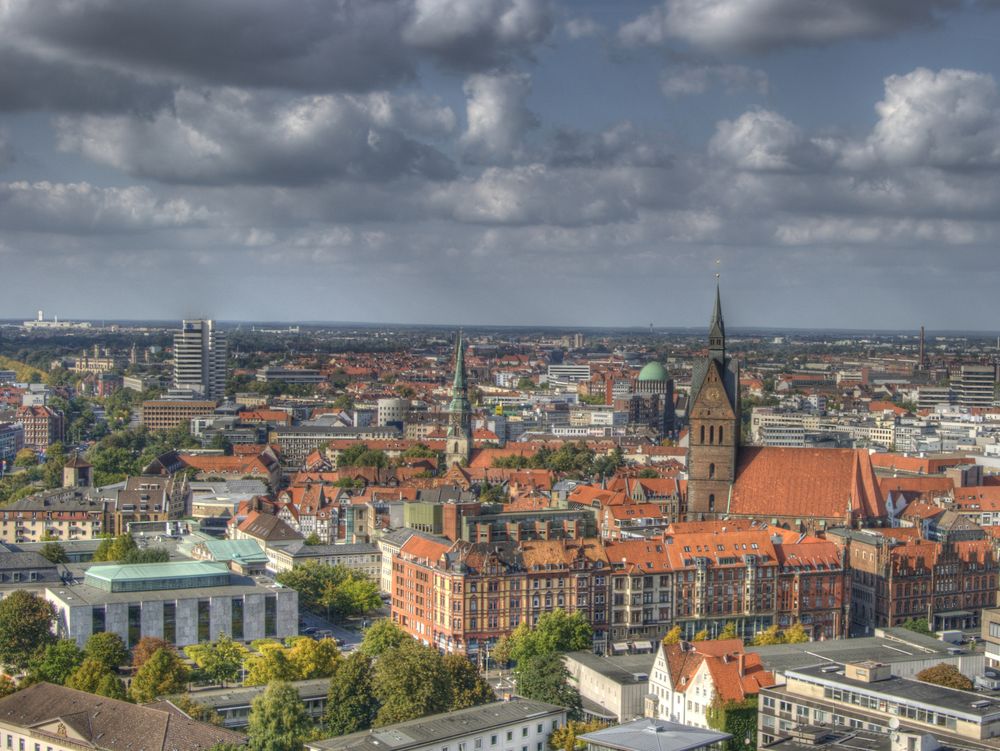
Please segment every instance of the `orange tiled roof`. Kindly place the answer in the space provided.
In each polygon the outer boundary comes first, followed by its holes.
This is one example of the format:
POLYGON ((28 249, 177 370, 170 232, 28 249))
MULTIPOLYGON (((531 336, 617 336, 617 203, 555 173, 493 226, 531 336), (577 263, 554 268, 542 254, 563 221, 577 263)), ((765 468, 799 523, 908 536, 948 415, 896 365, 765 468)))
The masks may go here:
POLYGON ((728 506, 728 513, 745 516, 841 519, 852 522, 858 518, 867 519, 883 518, 886 514, 884 500, 871 465, 868 452, 863 450, 748 447, 740 450, 735 481, 728 506))

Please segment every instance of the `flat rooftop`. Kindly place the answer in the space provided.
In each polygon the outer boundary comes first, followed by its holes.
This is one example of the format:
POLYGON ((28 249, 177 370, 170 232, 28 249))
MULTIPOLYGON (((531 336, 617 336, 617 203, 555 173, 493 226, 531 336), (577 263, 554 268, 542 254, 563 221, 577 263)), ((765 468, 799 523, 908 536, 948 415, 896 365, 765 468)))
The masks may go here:
MULTIPOLYGON (((201 705, 217 709, 249 706, 255 698, 266 690, 266 685, 258 686, 241 686, 193 691, 185 695, 193 701, 201 705)), ((330 678, 323 678, 289 682, 299 693, 300 697, 306 698, 325 697, 328 692, 330 684, 330 678)))
POLYGON ((256 583, 251 578, 231 576, 231 584, 226 586, 204 587, 188 589, 167 589, 142 591, 110 592, 84 584, 46 587, 46 594, 58 600, 68 607, 93 606, 121 603, 134 603, 142 601, 173 601, 187 599, 207 599, 213 597, 237 597, 249 594, 263 594, 280 590, 290 591, 279 585, 270 586, 256 583))
POLYGON ((615 726, 578 736, 580 740, 597 745, 624 751, 692 751, 732 738, 731 734, 654 719, 645 718, 615 726))
POLYGON ((576 662, 588 668, 609 679, 621 684, 639 684, 648 682, 648 675, 652 668, 656 657, 656 653, 644 654, 634 654, 611 656, 602 656, 586 650, 567 653, 565 658, 576 662), (645 679, 636 678, 638 673, 646 675, 645 679))
POLYGON ((866 682, 846 677, 843 673, 843 666, 827 664, 797 669, 786 673, 786 679, 801 678, 869 694, 877 694, 896 700, 901 703, 921 705, 934 711, 942 710, 977 721, 988 719, 1000 719, 1000 701, 976 692, 965 691, 895 676, 882 680, 866 682))
POLYGON ((783 673, 787 671, 814 665, 821 662, 853 663, 869 660, 890 664, 938 658, 943 659, 952 656, 948 649, 955 649, 954 645, 904 629, 891 628, 879 631, 885 636, 876 636, 763 646, 748 646, 747 651, 758 653, 765 668, 773 672, 783 673))

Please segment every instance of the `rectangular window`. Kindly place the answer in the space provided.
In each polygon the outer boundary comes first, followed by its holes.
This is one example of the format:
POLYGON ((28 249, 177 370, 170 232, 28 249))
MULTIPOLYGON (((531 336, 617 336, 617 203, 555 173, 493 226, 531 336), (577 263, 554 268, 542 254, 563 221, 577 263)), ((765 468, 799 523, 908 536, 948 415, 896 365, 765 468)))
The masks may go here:
POLYGON ((265 615, 264 619, 265 633, 265 637, 273 638, 277 636, 277 628, 276 624, 277 618, 277 599, 275 595, 267 595, 265 598, 265 615))
POLYGON ((197 633, 199 643, 211 641, 210 630, 210 600, 198 600, 197 605, 197 633))
POLYGON ((231 602, 231 639, 240 641, 244 639, 244 600, 241 598, 233 598, 231 602))
POLYGON ((172 602, 165 602, 163 606, 163 639, 169 643, 174 644, 176 641, 176 603, 172 602))
POLYGON ((138 604, 128 604, 128 646, 131 647, 135 646, 141 638, 141 606, 138 604))
POLYGON ((92 607, 92 634, 101 633, 106 630, 106 611, 104 607, 92 607))

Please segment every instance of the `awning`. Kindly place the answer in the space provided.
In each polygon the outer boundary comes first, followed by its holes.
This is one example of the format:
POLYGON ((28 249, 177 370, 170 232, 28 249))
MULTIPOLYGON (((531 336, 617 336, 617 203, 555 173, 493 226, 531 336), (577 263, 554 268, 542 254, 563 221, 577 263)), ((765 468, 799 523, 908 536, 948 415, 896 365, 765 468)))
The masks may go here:
POLYGON ((620 651, 624 652, 628 651, 628 643, 615 643, 612 645, 614 651, 620 651))
POLYGON ((633 643, 633 647, 638 650, 647 650, 652 651, 653 647, 652 643, 649 641, 637 641, 633 643))

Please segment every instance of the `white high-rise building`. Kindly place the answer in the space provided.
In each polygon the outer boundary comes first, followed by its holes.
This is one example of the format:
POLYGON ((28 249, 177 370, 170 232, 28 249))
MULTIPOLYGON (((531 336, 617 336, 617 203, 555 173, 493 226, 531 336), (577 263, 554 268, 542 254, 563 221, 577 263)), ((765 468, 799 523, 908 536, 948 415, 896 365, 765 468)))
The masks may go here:
POLYGON ((174 334, 174 378, 173 385, 175 389, 189 390, 210 399, 222 399, 225 390, 227 349, 225 334, 215 328, 213 320, 184 320, 179 334, 174 334))

